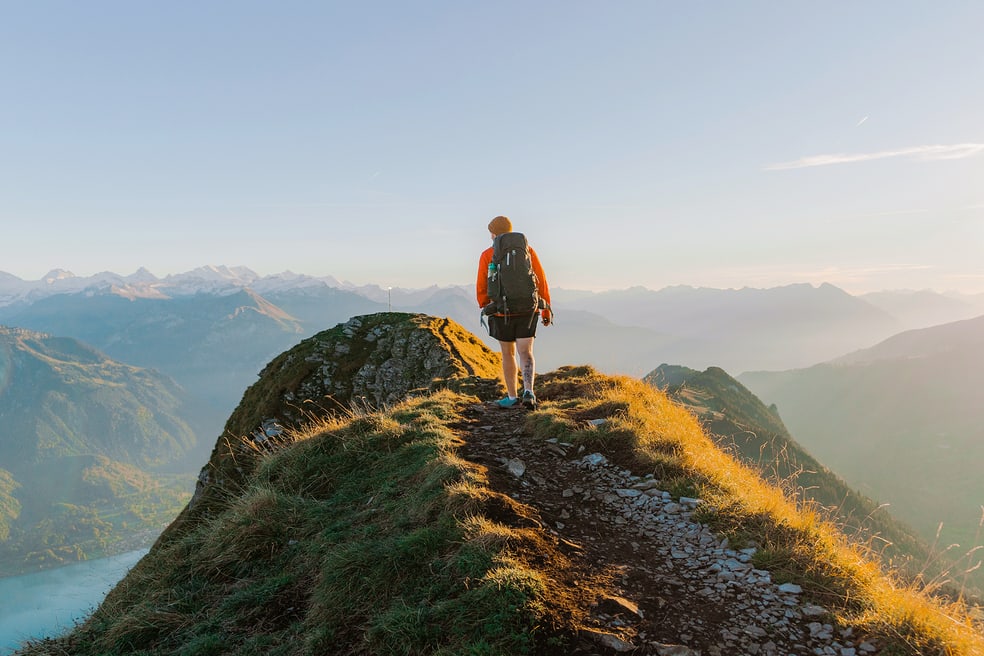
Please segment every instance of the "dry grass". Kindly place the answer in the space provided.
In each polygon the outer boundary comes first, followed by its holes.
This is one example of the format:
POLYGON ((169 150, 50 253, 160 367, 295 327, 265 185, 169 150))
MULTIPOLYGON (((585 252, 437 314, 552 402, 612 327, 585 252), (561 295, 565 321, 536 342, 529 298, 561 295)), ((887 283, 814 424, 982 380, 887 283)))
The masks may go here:
MULTIPOLYGON (((310 425, 249 454, 254 460, 249 479, 210 508, 209 515, 144 559, 111 594, 89 622, 68 637, 36 645, 24 653, 263 654, 501 654, 564 653, 566 636, 576 635, 590 602, 607 581, 578 572, 518 503, 492 489, 483 469, 456 455, 462 440, 449 426, 461 421, 460 412, 478 399, 443 390, 380 412, 359 413, 310 425)), ((603 376, 584 366, 542 376, 540 395, 544 408, 527 416, 534 434, 591 444, 639 475, 652 472, 675 489, 705 499, 702 519, 739 541, 754 542, 776 577, 797 582, 839 617, 837 621, 881 638, 882 653, 960 656, 984 655, 984 639, 966 604, 944 602, 881 571, 863 545, 854 545, 816 510, 799 504, 713 444, 692 415, 640 380, 603 376)))
MULTIPOLYGON (((601 376, 582 371, 557 384, 568 387, 559 396, 580 396, 576 411, 566 416, 600 414, 608 419, 599 429, 581 431, 581 437, 614 449, 637 472, 656 471, 663 479, 685 480, 707 503, 702 518, 739 539, 754 540, 774 571, 787 580, 795 580, 837 612, 839 621, 873 635, 879 635, 909 654, 984 655, 984 635, 974 609, 959 601, 948 601, 934 596, 940 581, 918 584, 904 583, 892 573, 882 571, 869 545, 853 543, 815 507, 794 502, 781 488, 767 483, 754 471, 717 447, 690 413, 647 384, 633 378, 601 376)), ((553 419, 552 426, 564 423, 565 419, 553 419)))

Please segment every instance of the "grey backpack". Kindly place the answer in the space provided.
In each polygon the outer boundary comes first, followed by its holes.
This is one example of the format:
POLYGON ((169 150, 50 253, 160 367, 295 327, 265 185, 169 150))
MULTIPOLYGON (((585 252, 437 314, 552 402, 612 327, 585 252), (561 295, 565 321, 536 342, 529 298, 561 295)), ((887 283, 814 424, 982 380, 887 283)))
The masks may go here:
POLYGON ((496 312, 511 315, 524 315, 536 312, 541 305, 537 289, 537 277, 533 270, 529 247, 525 235, 517 232, 509 232, 497 236, 493 242, 493 255, 489 271, 488 292, 494 303, 496 312))

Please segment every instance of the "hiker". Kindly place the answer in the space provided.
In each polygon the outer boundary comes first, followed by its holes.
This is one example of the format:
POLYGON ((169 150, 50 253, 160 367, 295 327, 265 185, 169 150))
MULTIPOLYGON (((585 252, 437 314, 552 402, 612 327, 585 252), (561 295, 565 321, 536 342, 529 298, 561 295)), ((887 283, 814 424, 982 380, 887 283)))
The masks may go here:
POLYGON ((526 242, 525 236, 513 232, 511 220, 505 216, 497 216, 487 226, 494 244, 480 255, 476 287, 477 301, 484 315, 488 315, 488 333, 499 341, 502 354, 502 368, 507 394, 496 403, 505 409, 520 404, 536 408, 536 397, 534 392, 535 366, 533 347, 538 318, 546 326, 550 325, 552 318, 549 289, 545 275, 536 253, 526 242), (524 286, 528 289, 515 301, 506 290, 524 286), (503 251, 508 243, 511 257, 499 256, 499 263, 495 260, 497 244, 503 251), (521 398, 517 391, 517 370, 521 373, 524 388, 521 398), (520 363, 517 369, 517 354, 520 363))

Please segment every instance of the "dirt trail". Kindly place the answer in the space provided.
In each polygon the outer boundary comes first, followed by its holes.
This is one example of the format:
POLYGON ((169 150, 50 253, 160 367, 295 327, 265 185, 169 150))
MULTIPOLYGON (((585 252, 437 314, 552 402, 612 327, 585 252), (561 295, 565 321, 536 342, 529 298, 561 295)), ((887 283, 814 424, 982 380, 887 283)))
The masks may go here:
POLYGON ((809 603, 797 589, 772 583, 767 572, 756 570, 750 563, 753 548, 737 552, 690 516, 697 500, 671 498, 653 478, 639 477, 575 446, 532 437, 524 428, 526 409, 501 409, 489 403, 470 406, 458 427, 465 442, 459 454, 486 469, 492 488, 522 505, 522 523, 541 527, 547 540, 570 560, 572 571, 556 574, 575 586, 583 579, 583 591, 594 596, 578 644, 564 653, 575 655, 627 653, 673 656, 752 654, 761 656, 828 654, 839 656, 861 656, 878 653, 873 645, 831 624, 830 616, 819 606, 809 603))

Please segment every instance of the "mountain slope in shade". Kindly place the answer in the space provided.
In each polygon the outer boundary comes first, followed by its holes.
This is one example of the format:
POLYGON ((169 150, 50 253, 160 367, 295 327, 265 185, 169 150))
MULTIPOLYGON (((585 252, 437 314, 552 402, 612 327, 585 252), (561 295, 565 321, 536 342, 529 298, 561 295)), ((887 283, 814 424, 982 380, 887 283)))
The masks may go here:
POLYGON ((984 317, 903 333, 872 347, 832 362, 801 370, 745 373, 739 378, 763 400, 777 405, 787 425, 806 448, 866 494, 890 503, 893 514, 915 527, 926 540, 933 540, 942 522, 941 544, 959 543, 961 553, 979 544, 981 515, 984 504, 984 478, 980 474, 984 450, 984 317))
POLYGON ((184 392, 162 374, 115 362, 96 350, 73 339, 55 337, 26 330, 0 327, 0 480, 0 576, 142 546, 154 538, 189 496, 190 478, 151 472, 154 468, 173 467, 196 446, 194 430, 183 420, 184 392))
MULTIPOLYGON (((774 407, 768 408, 743 385, 720 368, 713 367, 701 372, 684 367, 663 364, 643 379, 664 391, 673 399, 694 412, 716 443, 740 460, 757 468, 766 479, 789 490, 798 498, 814 502, 825 508, 836 523, 865 543, 877 536, 875 544, 884 545, 883 556, 887 562, 916 573, 931 559, 927 543, 910 528, 902 524, 876 502, 853 489, 838 476, 820 463, 790 435, 774 407)), ((946 563, 941 561, 933 575, 945 569, 946 563)))
POLYGON ((161 465, 177 460, 196 443, 194 431, 181 417, 185 395, 171 380, 155 372, 115 362, 92 348, 74 339, 60 338, 25 330, 0 327, 0 415, 4 423, 0 435, 0 452, 5 467, 16 473, 22 467, 53 457, 86 454, 98 454, 139 466, 161 465))
POLYGON ((863 294, 859 297, 874 306, 881 309, 898 318, 907 329, 918 329, 971 318, 984 312, 984 305, 972 296, 957 297, 928 290, 918 291, 886 291, 863 294))
POLYGON ((714 289, 680 286, 654 291, 642 288, 605 292, 588 296, 574 295, 567 299, 561 289, 556 295, 556 306, 588 311, 620 324, 643 327, 664 334, 677 336, 681 340, 656 361, 675 361, 698 367, 717 366, 736 371, 809 365, 875 343, 901 329, 901 323, 890 315, 828 283, 815 288, 807 283, 767 289, 714 289))
POLYGON ((975 318, 953 322, 929 328, 906 331, 891 337, 872 347, 854 352, 831 361, 838 365, 863 364, 896 359, 915 359, 942 356, 949 354, 968 355, 974 362, 984 350, 984 315, 975 318))
POLYGON ((193 396, 203 404, 212 406, 212 421, 217 427, 235 401, 235 393, 251 380, 265 362, 298 339, 306 330, 301 323, 263 297, 247 288, 223 295, 201 294, 171 298, 126 298, 110 292, 51 296, 29 305, 0 308, 0 322, 54 334, 68 335, 92 345, 114 358, 137 366, 155 368, 178 381, 193 396))
MULTIPOLYGON (((9 520, 7 537, 0 534, 0 576, 18 574, 104 556, 149 546, 190 497, 192 477, 154 473, 99 455, 56 456, 20 469, 14 492, 9 496, 15 504, 15 515, 9 520)), ((0 506, 3 505, 3 478, 0 474, 0 506)))

